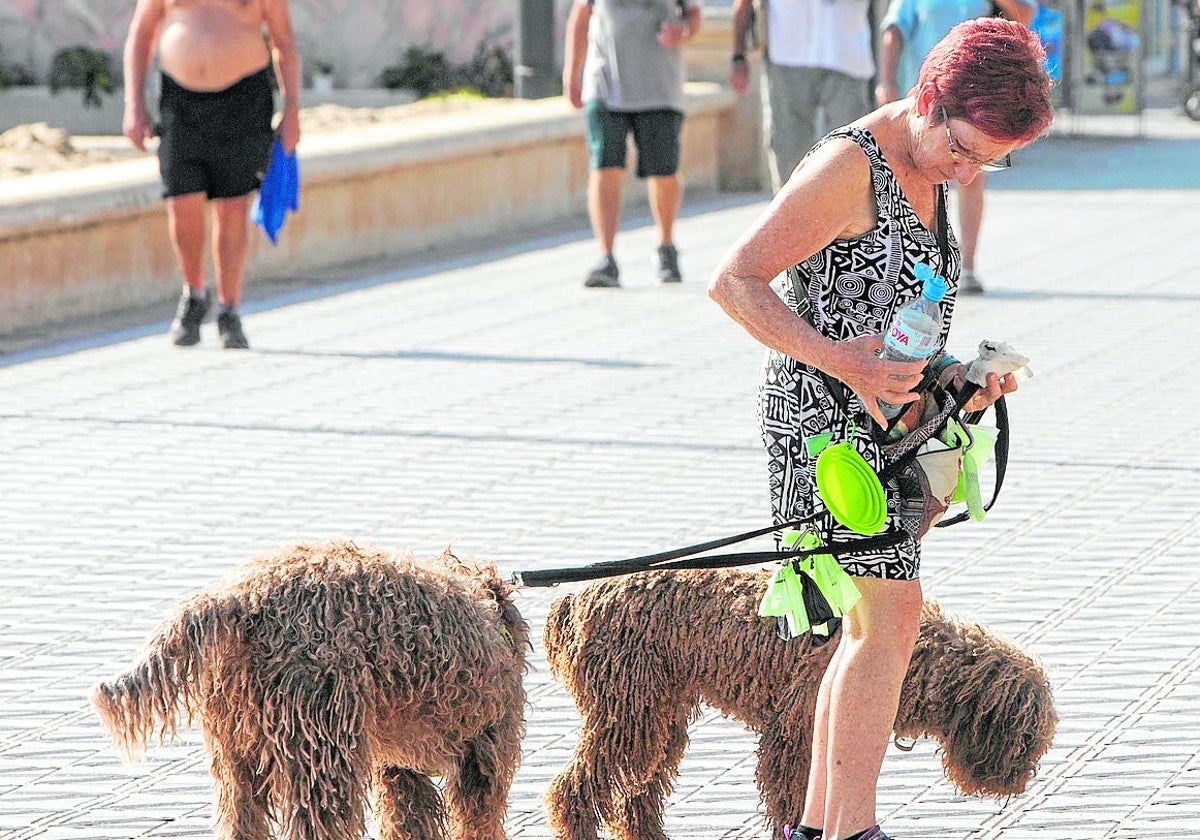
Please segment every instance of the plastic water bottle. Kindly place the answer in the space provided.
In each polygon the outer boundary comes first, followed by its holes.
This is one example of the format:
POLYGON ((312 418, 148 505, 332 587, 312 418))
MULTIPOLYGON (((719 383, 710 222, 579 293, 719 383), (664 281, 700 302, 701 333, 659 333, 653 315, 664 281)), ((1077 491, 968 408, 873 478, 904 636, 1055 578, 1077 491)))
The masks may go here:
MULTIPOLYGON (((935 274, 927 264, 918 262, 914 266, 914 275, 923 282, 922 294, 899 310, 884 336, 884 345, 881 358, 892 361, 907 362, 924 361, 937 349, 941 328, 940 303, 947 289, 945 278, 935 274)), ((878 399, 878 405, 885 418, 890 420, 902 412, 906 405, 894 405, 878 399)))

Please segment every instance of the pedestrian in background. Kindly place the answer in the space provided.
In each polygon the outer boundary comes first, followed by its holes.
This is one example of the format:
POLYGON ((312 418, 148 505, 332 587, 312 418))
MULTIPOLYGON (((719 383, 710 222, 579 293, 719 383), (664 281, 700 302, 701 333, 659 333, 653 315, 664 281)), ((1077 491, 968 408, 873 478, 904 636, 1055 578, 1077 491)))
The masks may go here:
MULTIPOLYGON (((875 70, 868 0, 760 0, 766 17, 766 46, 764 57, 763 123, 766 131, 773 190, 777 192, 818 138, 829 131, 861 117, 871 109, 869 85, 875 70)), ((750 69, 746 51, 755 0, 733 0, 733 51, 729 79, 732 89, 741 96, 748 89, 750 69)))
POLYGON ((678 173, 683 116, 685 71, 682 45, 696 34, 701 24, 701 7, 692 0, 576 0, 567 21, 563 81, 564 93, 575 108, 585 108, 591 168, 588 185, 588 212, 602 258, 586 274, 585 287, 618 287, 620 271, 612 251, 620 217, 622 180, 626 163, 626 138, 632 133, 637 151, 637 176, 648 180, 649 203, 658 229, 659 244, 653 260, 659 280, 676 283, 682 279, 672 232, 682 199, 682 185, 678 173))
MULTIPOLYGON (((781 523, 822 514, 814 527, 831 541, 848 544, 865 537, 834 522, 816 488, 815 461, 805 441, 827 433, 842 434, 878 473, 884 465, 881 427, 887 425, 877 401, 900 404, 913 401, 924 363, 879 359, 884 329, 922 287, 914 265, 922 261, 949 281, 938 332, 944 348, 959 279, 958 245, 943 224, 946 181, 969 183, 986 163, 1001 160, 1046 132, 1053 118, 1044 49, 1031 30, 1014 21, 986 18, 962 23, 929 52, 909 97, 888 103, 820 141, 804 159, 766 211, 727 253, 709 290, 711 297, 768 349, 759 391, 759 416, 768 462, 774 521, 781 523), (771 286, 772 279, 786 271, 779 295, 771 286)), ((794 828, 793 839, 887 840, 877 824, 876 793, 881 765, 898 708, 900 690, 916 638, 923 599, 919 577, 920 543, 902 524, 902 501, 893 479, 885 528, 900 537, 892 547, 846 551, 837 560, 855 582, 862 597, 844 617, 840 639, 822 680, 815 713, 811 765, 802 825, 794 828)), ((967 411, 982 409, 1017 387, 1013 377, 989 375, 987 385, 967 403, 967 411)))
MULTIPOLYGON (((876 102, 882 105, 909 94, 917 79, 917 72, 927 53, 957 24, 965 20, 992 15, 997 7, 1009 19, 1029 26, 1037 10, 1037 0, 995 0, 995 8, 991 0, 892 0, 882 22, 876 102)), ((983 216, 986 175, 982 172, 969 183, 959 185, 957 193, 959 229, 963 260, 961 291, 968 294, 982 294, 984 289, 976 270, 976 255, 983 216)))
POLYGON ((260 185, 270 159, 274 105, 270 74, 272 59, 284 106, 278 130, 284 150, 290 155, 299 141, 299 63, 287 0, 259 0, 253 3, 203 0, 180 3, 169 0, 138 0, 124 48, 125 98, 123 132, 140 151, 153 133, 144 98, 145 80, 157 45, 161 79, 158 160, 167 204, 169 232, 185 285, 171 329, 172 343, 183 347, 200 342, 200 327, 212 306, 212 294, 205 286, 204 261, 207 209, 212 213, 212 250, 219 308, 217 326, 223 348, 242 349, 249 347, 238 312, 248 246, 248 218, 251 195, 260 185), (263 36, 264 27, 270 42, 270 52, 263 36))

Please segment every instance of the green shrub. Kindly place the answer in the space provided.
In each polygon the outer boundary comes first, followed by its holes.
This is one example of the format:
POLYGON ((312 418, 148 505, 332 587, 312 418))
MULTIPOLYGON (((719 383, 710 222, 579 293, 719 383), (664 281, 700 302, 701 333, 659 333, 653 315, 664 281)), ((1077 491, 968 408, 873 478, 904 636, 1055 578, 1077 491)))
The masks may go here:
POLYGON ((451 69, 442 53, 430 51, 418 46, 412 46, 406 52, 403 64, 387 67, 382 71, 380 81, 383 87, 390 89, 404 88, 414 91, 420 99, 433 93, 451 88, 451 69))
POLYGON ((415 46, 406 51, 403 63, 385 68, 380 75, 380 84, 387 89, 411 89, 420 99, 436 94, 465 90, 476 91, 484 96, 497 97, 511 96, 513 81, 513 66, 508 54, 498 45, 481 44, 472 59, 465 64, 453 66, 446 61, 444 54, 415 46))
POLYGON ((59 50, 52 59, 49 81, 51 93, 56 95, 60 89, 82 89, 84 105, 99 107, 101 103, 100 92, 111 94, 115 91, 111 56, 105 52, 81 45, 77 45, 59 50))

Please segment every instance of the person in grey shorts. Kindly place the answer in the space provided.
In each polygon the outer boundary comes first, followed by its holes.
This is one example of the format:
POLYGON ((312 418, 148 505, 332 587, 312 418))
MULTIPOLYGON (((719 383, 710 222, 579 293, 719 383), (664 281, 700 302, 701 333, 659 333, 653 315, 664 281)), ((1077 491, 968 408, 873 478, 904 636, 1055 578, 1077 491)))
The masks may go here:
MULTIPOLYGON (((777 192, 819 137, 866 114, 871 108, 869 84, 875 70, 869 14, 870 0, 759 0, 766 13, 767 47, 764 56, 765 83, 763 108, 773 189, 777 192)), ((735 92, 743 95, 749 87, 749 67, 746 50, 754 0, 734 0, 733 52, 730 69, 730 83, 735 92)))
POLYGON ((658 229, 659 244, 653 260, 659 280, 679 283, 681 276, 672 230, 682 200, 682 186, 678 173, 680 132, 683 120, 683 83, 685 78, 682 44, 696 34, 701 24, 700 6, 690 0, 576 0, 568 17, 563 76, 564 91, 574 108, 586 108, 591 170, 588 185, 588 210, 593 230, 602 258, 586 273, 585 287, 619 287, 619 268, 612 252, 620 215, 622 180, 626 163, 627 137, 632 134, 636 148, 638 177, 647 179, 650 204, 658 229))

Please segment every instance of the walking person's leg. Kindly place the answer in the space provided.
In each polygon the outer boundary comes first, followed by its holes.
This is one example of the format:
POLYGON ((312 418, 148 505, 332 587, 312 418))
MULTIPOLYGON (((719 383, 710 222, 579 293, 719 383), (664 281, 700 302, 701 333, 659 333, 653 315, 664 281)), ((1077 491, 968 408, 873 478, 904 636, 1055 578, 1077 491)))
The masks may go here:
POLYGON ((983 217, 986 174, 981 171, 969 185, 958 184, 957 189, 960 247, 962 255, 962 266, 960 282, 960 292, 974 294, 982 293, 984 289, 976 271, 976 255, 983 217))
POLYGON ((681 206, 683 189, 678 174, 666 176, 652 177, 648 179, 648 190, 651 209, 656 224, 660 246, 673 245, 673 228, 681 206))
POLYGON ((819 99, 819 83, 822 71, 813 68, 791 67, 766 62, 766 82, 765 101, 769 115, 767 130, 770 152, 769 159, 774 191, 777 192, 790 177, 792 172, 817 139, 815 122, 819 99))
POLYGON ((827 133, 832 130, 846 125, 863 116, 872 110, 870 97, 869 80, 856 78, 837 71, 825 70, 822 74, 821 88, 819 93, 820 109, 824 116, 823 130, 827 133))
POLYGON ((220 309, 218 316, 218 329, 223 346, 227 349, 245 349, 249 347, 237 310, 241 297, 248 247, 248 222, 250 199, 249 195, 233 198, 212 200, 213 237, 213 255, 220 309))
POLYGON ((819 689, 814 717, 809 774, 801 827, 820 829, 824 826, 826 795, 828 780, 826 761, 828 755, 830 699, 834 677, 838 670, 844 645, 844 635, 828 664, 819 689))
POLYGON ((683 121, 682 113, 668 109, 643 112, 635 115, 632 126, 638 157, 638 176, 647 179, 649 202, 658 233, 658 244, 654 258, 658 278, 665 282, 678 282, 682 279, 678 263, 678 252, 673 239, 674 226, 682 203, 683 185, 679 172, 680 156, 680 137, 683 121))
POLYGON ((240 302, 248 248, 248 223, 250 195, 236 198, 218 199, 212 201, 213 239, 213 255, 219 303, 224 307, 235 308, 240 302))
MULTIPOLYGON (((814 773, 819 762, 823 763, 825 780, 823 835, 830 840, 852 838, 876 825, 876 792, 879 774, 898 708, 900 691, 919 628, 922 594, 919 582, 855 578, 863 598, 844 619, 839 649, 833 666, 827 671, 821 690, 828 693, 828 718, 824 756, 813 755, 814 773)), ((814 738, 814 753, 820 741, 814 738)))
POLYGON ((588 196, 588 206, 589 218, 595 239, 602 255, 611 255, 614 249, 615 237, 619 224, 621 205, 621 191, 624 172, 623 168, 608 167, 600 169, 594 169, 589 173, 588 196))
POLYGON ((185 286, 200 294, 204 289, 204 249, 206 237, 206 216, 207 200, 203 192, 186 194, 167 198, 168 225, 172 246, 177 259, 185 286))
POLYGON ((609 111, 603 102, 596 100, 585 104, 590 163, 587 197, 588 215, 596 242, 601 254, 600 261, 587 272, 584 285, 588 287, 619 287, 619 270, 613 252, 620 218, 622 182, 626 163, 626 140, 628 133, 627 117, 623 114, 609 111))
POLYGON ((203 191, 168 197, 167 202, 168 226, 171 243, 183 278, 184 286, 170 330, 172 341, 176 346, 192 346, 200 342, 200 326, 210 309, 211 302, 204 283, 204 249, 206 237, 206 197, 203 191))

